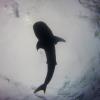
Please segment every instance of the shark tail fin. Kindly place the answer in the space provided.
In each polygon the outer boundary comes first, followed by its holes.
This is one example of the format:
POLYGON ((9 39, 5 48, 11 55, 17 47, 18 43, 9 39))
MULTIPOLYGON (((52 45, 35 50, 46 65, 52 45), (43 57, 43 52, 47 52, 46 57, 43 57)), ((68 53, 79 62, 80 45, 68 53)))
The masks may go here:
POLYGON ((43 90, 45 95, 47 85, 43 84, 37 88, 34 92, 35 93, 41 90, 43 90))
POLYGON ((57 44, 59 42, 66 42, 64 39, 56 36, 54 36, 55 44, 57 44))

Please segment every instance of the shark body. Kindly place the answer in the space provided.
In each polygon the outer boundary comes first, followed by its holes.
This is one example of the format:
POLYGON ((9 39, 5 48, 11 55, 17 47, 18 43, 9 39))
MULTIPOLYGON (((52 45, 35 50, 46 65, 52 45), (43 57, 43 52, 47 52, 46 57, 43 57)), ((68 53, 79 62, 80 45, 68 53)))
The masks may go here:
POLYGON ((44 50, 46 54, 48 68, 47 69, 47 75, 43 84, 38 87, 34 92, 35 93, 41 90, 45 91, 43 92, 45 93, 47 85, 48 85, 51 80, 54 73, 55 67, 57 63, 56 61, 56 57, 55 46, 58 42, 65 42, 65 40, 59 37, 53 35, 52 31, 50 29, 47 25, 47 24, 41 21, 38 21, 40 22, 37 22, 33 25, 33 29, 35 34, 38 39, 37 45, 36 46, 37 50, 41 48, 44 49, 44 50))

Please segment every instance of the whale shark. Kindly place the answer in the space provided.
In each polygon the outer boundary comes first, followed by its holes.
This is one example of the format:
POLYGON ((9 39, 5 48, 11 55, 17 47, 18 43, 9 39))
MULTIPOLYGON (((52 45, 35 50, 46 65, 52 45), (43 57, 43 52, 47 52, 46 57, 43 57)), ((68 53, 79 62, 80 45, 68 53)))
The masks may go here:
POLYGON ((34 24, 33 25, 33 29, 36 36, 38 40, 38 41, 36 46, 37 52, 39 48, 44 49, 44 50, 46 54, 48 68, 47 66, 47 73, 44 83, 37 88, 34 92, 35 93, 41 90, 45 91, 43 92, 45 93, 47 86, 51 80, 53 76, 56 64, 57 64, 56 60, 56 56, 55 45, 59 42, 65 42, 65 41, 64 39, 57 36, 53 35, 53 33, 46 23, 42 21, 39 21, 34 24))

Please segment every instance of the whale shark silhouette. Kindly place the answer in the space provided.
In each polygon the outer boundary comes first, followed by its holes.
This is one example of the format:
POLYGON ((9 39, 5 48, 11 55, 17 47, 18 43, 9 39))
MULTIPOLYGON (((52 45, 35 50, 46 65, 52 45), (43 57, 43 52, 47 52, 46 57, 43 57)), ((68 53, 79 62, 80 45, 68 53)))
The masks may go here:
POLYGON ((46 88, 52 77, 54 73, 55 67, 57 63, 56 61, 55 46, 58 42, 65 42, 65 40, 59 37, 53 35, 52 31, 50 29, 47 25, 47 24, 42 21, 39 21, 37 22, 33 25, 33 29, 35 34, 38 39, 37 45, 36 46, 37 50, 41 48, 44 49, 45 53, 46 53, 47 63, 48 64, 47 75, 43 84, 38 87, 34 92, 35 93, 41 90, 43 90, 45 94, 46 88))

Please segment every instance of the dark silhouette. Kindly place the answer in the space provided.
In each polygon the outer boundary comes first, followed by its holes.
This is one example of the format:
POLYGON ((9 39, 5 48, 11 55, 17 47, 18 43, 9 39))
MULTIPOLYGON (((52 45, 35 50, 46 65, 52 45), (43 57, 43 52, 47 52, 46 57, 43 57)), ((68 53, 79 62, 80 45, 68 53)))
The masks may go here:
POLYGON ((36 46, 37 50, 41 48, 44 49, 44 50, 46 54, 48 67, 47 75, 44 83, 34 91, 34 93, 39 92, 37 91, 43 90, 45 94, 46 88, 52 77, 55 69, 55 65, 57 64, 56 61, 55 47, 55 43, 56 45, 58 41, 59 43, 60 41, 65 42, 65 40, 59 37, 53 35, 51 30, 50 29, 47 25, 47 24, 41 21, 38 21, 40 22, 36 22, 33 26, 33 29, 35 34, 38 39, 37 45, 36 46))

